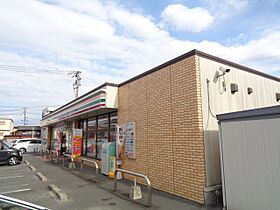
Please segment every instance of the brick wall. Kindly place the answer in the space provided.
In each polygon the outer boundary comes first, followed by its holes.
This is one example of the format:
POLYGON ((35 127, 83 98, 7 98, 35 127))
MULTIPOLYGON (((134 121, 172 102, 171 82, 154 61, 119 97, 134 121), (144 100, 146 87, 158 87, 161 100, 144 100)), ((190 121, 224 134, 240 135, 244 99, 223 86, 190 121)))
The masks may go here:
POLYGON ((124 159, 123 168, 145 174, 149 177, 154 188, 180 196, 204 204, 204 189, 206 181, 202 119, 199 64, 197 56, 192 56, 183 60, 147 75, 122 86, 119 89, 119 97, 118 124, 124 124, 130 121, 136 122, 136 137, 137 141, 136 150, 136 160, 124 159))

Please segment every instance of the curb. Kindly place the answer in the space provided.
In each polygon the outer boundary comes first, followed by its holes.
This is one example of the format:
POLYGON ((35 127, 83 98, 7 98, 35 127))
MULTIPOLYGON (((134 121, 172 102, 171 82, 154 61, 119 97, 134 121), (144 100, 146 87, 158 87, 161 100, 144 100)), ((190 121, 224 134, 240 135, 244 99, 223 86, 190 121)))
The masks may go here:
POLYGON ((50 190, 56 194, 60 201, 65 201, 69 200, 69 199, 66 193, 61 191, 55 184, 50 184, 52 185, 49 185, 50 190))
POLYGON ((37 171, 36 175, 42 182, 46 182, 47 180, 47 179, 42 173, 38 172, 37 171))
POLYGON ((29 161, 25 160, 24 159, 24 163, 27 165, 30 165, 29 161))
POLYGON ((36 171, 36 168, 34 166, 30 165, 29 164, 29 169, 32 171, 36 171))

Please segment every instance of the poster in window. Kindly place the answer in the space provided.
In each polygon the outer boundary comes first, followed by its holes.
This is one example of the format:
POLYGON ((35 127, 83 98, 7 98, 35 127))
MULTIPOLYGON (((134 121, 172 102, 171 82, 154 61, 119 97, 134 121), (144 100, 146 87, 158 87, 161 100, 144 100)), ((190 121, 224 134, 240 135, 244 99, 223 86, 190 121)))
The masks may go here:
POLYGON ((126 157, 133 159, 137 158, 136 157, 136 141, 135 126, 135 122, 128 122, 125 127, 125 153, 126 157))
POLYGON ((124 153, 124 146, 125 136, 124 127, 126 126, 122 126, 118 125, 116 127, 116 157, 117 163, 119 166, 122 162, 122 158, 124 153))
POLYGON ((74 158, 81 155, 82 149, 82 129, 73 129, 73 156, 74 158))

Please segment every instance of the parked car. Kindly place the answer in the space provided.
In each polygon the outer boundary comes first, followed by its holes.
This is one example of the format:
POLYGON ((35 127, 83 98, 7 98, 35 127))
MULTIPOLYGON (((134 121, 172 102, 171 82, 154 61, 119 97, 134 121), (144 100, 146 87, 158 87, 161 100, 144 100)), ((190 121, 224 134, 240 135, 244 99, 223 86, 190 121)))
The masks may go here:
POLYGON ((11 165, 15 165, 21 162, 22 160, 22 154, 20 150, 13 148, 8 147, 8 145, 1 141, 0 142, 0 163, 3 163, 11 165))
POLYGON ((46 141, 39 139, 22 139, 16 142, 17 143, 12 144, 12 148, 15 148, 21 150, 22 153, 29 152, 33 152, 34 150, 38 150, 45 149, 46 147, 46 141))
POLYGON ((15 209, 30 210, 49 210, 49 209, 35 204, 24 201, 17 199, 2 195, 0 195, 0 209, 8 209, 13 210, 11 209, 17 210, 15 209))
POLYGON ((20 140, 26 140, 24 139, 13 139, 10 144, 11 147, 15 146, 20 140))

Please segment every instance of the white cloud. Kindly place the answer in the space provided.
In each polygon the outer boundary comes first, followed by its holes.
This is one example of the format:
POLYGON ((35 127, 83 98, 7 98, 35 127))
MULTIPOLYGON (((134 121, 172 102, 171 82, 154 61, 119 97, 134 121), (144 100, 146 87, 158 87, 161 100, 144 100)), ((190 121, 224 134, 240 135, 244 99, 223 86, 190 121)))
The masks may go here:
MULTIPOLYGON (((1 3, 0 12, 0 63, 24 66, 31 66, 45 68, 55 68, 65 70, 82 70, 82 81, 81 94, 86 92, 105 82, 112 82, 119 83, 195 48, 226 59, 271 73, 279 70, 280 62, 280 29, 276 28, 262 35, 257 39, 249 41, 242 45, 224 46, 219 43, 205 40, 200 42, 181 40, 171 36, 167 30, 160 28, 158 23, 151 18, 125 9, 113 3, 105 3, 101 1, 82 0, 78 2, 65 0, 53 2, 58 4, 48 4, 38 1, 10 0, 1 3), (95 12, 93 5, 97 7, 99 12, 95 12)), ((63 104, 73 99, 74 95, 72 89, 72 79, 66 75, 57 77, 52 76, 19 74, 1 71, 1 78, 6 78, 0 85, 1 90, 0 97, 2 106, 15 106, 54 105, 63 104)))
POLYGON ((207 3, 207 8, 213 13, 217 21, 223 21, 228 18, 235 15, 239 14, 239 13, 247 8, 248 8, 249 0, 205 0, 206 5, 207 3))
POLYGON ((173 5, 168 5, 161 14, 163 24, 171 27, 174 28, 179 31, 195 32, 199 32, 209 27, 213 22, 215 18, 210 14, 207 10, 200 7, 193 8, 189 8, 186 6, 179 4, 171 4, 173 5))

